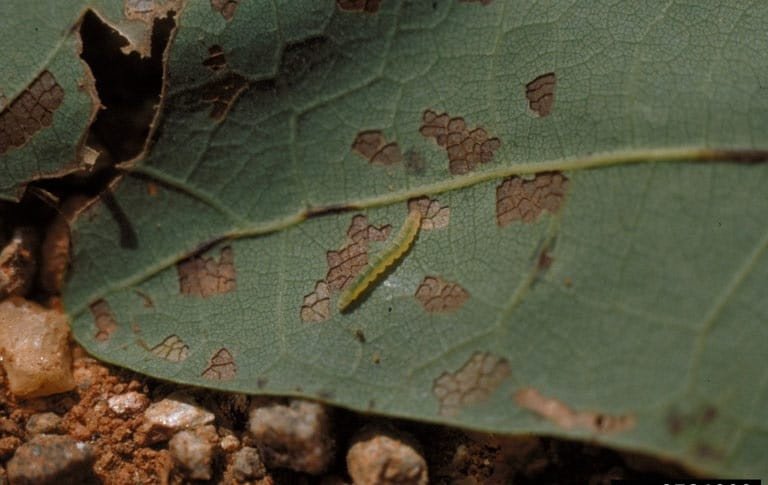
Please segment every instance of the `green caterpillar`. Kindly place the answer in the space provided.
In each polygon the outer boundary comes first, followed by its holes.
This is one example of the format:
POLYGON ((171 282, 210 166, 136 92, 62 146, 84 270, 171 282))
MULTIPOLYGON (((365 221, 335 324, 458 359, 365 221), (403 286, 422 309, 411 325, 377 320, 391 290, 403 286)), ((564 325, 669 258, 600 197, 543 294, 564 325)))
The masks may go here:
POLYGON ((390 245, 386 248, 365 268, 360 272, 352 283, 342 292, 338 301, 339 312, 344 312, 352 303, 356 301, 371 284, 375 282, 382 273, 390 266, 399 260, 410 247, 418 234, 421 221, 421 212, 413 209, 408 215, 402 227, 390 245))

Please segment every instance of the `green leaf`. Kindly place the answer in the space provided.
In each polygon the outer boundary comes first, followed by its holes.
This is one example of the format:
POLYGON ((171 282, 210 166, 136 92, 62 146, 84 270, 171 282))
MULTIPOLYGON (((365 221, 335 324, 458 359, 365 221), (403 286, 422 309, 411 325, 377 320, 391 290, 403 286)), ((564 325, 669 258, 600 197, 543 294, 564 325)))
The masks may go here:
MULTIPOLYGON (((152 21, 174 6, 172 1, 151 2, 153 6, 139 0, 107 1, 28 2, 21 0, 8 0, 0 3, 0 45, 4 46, 0 54, 0 154, 4 169, 0 175, 0 199, 17 200, 28 182, 42 178, 51 178, 79 170, 89 170, 104 150, 97 141, 87 139, 88 129, 102 108, 91 71, 80 56, 83 50, 80 28, 86 6, 102 21, 113 20, 116 33, 122 37, 124 54, 137 57, 150 55, 152 21)), ((101 38, 100 50, 109 48, 101 38)))
POLYGON ((130 167, 109 203, 90 207, 75 228, 73 269, 65 296, 77 339, 95 356, 160 378, 223 390, 313 397, 348 408, 503 433, 540 433, 573 437, 671 458, 703 474, 768 477, 768 372, 764 363, 768 334, 766 227, 768 168, 763 162, 768 144, 768 53, 763 42, 768 6, 706 2, 644 6, 635 2, 497 2, 384 2, 377 12, 351 11, 356 2, 243 2, 219 13, 206 2, 189 2, 181 14, 169 54, 164 119, 148 158, 130 167), (366 253, 374 261, 390 244, 420 196, 427 216, 413 246, 343 314, 336 308, 348 256, 366 253), (448 139, 439 137, 443 112, 454 118, 448 139), (554 104, 543 94, 554 85, 554 104))

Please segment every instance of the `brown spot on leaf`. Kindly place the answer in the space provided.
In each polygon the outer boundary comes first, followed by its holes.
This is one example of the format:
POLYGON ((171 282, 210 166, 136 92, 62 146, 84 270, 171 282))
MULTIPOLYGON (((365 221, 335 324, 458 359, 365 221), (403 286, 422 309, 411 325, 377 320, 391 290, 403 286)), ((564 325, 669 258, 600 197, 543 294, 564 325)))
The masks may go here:
POLYGON ((426 311, 438 313, 449 312, 457 310, 466 302, 470 295, 466 290, 457 283, 452 282, 448 282, 437 276, 426 276, 416 291, 415 296, 418 301, 422 304, 426 311))
POLYGON ((203 101, 212 104, 210 113, 210 117, 218 122, 223 120, 234 103, 237 99, 248 87, 248 82, 242 75, 232 72, 225 76, 208 84, 202 91, 202 97, 203 101))
POLYGON ((437 199, 431 199, 426 196, 408 200, 408 212, 418 210, 421 214, 421 230, 432 230, 446 227, 450 221, 450 207, 441 205, 437 199))
POLYGON ((148 181, 146 186, 147 192, 147 193, 150 197, 154 197, 158 195, 159 191, 158 185, 154 182, 150 181, 148 181))
POLYGON ((380 130, 372 130, 370 131, 364 131, 359 133, 352 145, 352 150, 373 164, 384 165, 392 165, 402 161, 402 154, 399 147, 396 142, 388 143, 380 130))
POLYGON ((391 231, 391 226, 389 225, 378 226, 378 227, 368 224, 367 217, 363 215, 356 215, 353 218, 347 231, 347 236, 350 242, 361 243, 367 244, 370 241, 384 241, 388 238, 391 231))
POLYGON ((366 343, 366 337, 362 329, 356 329, 355 332, 355 338, 361 343, 366 343))
POLYGON ((211 0, 211 5, 212 9, 219 12, 226 21, 230 21, 234 16, 237 8, 239 4, 240 0, 211 0))
POLYGON ((490 353, 475 352, 459 370, 453 373, 445 372, 435 379, 432 391, 439 402, 439 415, 451 417, 458 415, 463 408, 486 401, 491 395, 512 372, 507 361, 490 353))
POLYGON ((236 273, 234 263, 234 253, 232 247, 226 246, 221 249, 218 262, 214 257, 193 256, 178 263, 177 268, 181 294, 206 298, 213 295, 231 292, 236 289, 236 273))
POLYGON ((89 307, 93 317, 96 330, 94 338, 101 342, 107 341, 118 327, 115 317, 108 303, 104 300, 100 299, 93 303, 89 307))
POLYGON ((300 312, 301 319, 305 322, 321 322, 330 318, 331 309, 330 304, 330 289, 325 281, 318 281, 313 292, 305 296, 300 312))
POLYGON ((177 335, 170 335, 161 342, 148 350, 157 356, 170 362, 184 362, 189 356, 189 346, 177 335))
POLYGON ((0 113, 0 154, 4 154, 12 148, 17 148, 22 146, 38 132, 52 124, 54 111, 62 104, 64 96, 64 91, 58 83, 52 73, 46 70, 33 80, 29 86, 7 106, 0 113))
POLYGON ((610 415, 588 411, 576 411, 557 399, 544 396, 537 389, 530 387, 518 389, 514 396, 515 402, 521 407, 529 410, 541 416, 559 427, 566 429, 580 428, 596 433, 613 433, 629 430, 635 426, 635 419, 633 415, 610 415))
POLYGON ((423 115, 422 125, 419 133, 428 138, 434 138, 438 145, 446 149, 449 160, 449 169, 452 174, 465 174, 475 169, 479 164, 489 162, 493 159, 494 153, 501 145, 501 141, 496 137, 492 137, 481 127, 471 129, 467 127, 464 119, 460 117, 451 117, 446 113, 438 114, 431 110, 426 110, 423 115))
POLYGON ((368 257, 367 244, 360 242, 354 242, 338 251, 327 251, 327 257, 328 271, 326 277, 326 281, 332 290, 342 290, 368 263, 368 257))
POLYGON ((201 375, 204 378, 214 380, 231 380, 236 376, 237 368, 234 358, 228 349, 222 348, 215 352, 209 360, 209 364, 201 375))
POLYGON ((377 13, 383 0, 337 0, 336 3, 339 10, 353 12, 377 13))
POLYGON ((226 67, 227 63, 223 48, 218 45, 213 45, 208 49, 209 53, 209 57, 204 60, 202 64, 213 71, 217 71, 222 69, 226 67))
POLYGON ((497 187, 496 194, 496 209, 497 223, 501 228, 515 221, 521 221, 528 223, 535 221, 544 210, 555 213, 559 210, 568 188, 568 179, 559 172, 545 172, 536 175, 534 179, 527 180, 517 176, 510 177, 497 187))
POLYGON ((526 85, 526 96, 529 105, 529 109, 538 116, 544 117, 550 114, 552 110, 555 98, 556 77, 554 72, 550 72, 537 77, 526 85))

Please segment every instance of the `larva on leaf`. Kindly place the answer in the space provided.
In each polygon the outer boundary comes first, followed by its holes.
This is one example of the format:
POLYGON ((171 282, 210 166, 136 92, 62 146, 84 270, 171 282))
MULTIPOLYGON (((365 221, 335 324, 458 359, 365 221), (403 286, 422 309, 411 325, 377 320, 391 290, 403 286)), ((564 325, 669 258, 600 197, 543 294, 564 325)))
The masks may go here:
POLYGON ((374 258, 357 276, 354 280, 341 294, 338 303, 339 310, 343 312, 362 295, 365 290, 380 277, 387 268, 399 260, 410 247, 418 234, 421 221, 421 212, 413 209, 408 215, 402 227, 391 243, 374 258))

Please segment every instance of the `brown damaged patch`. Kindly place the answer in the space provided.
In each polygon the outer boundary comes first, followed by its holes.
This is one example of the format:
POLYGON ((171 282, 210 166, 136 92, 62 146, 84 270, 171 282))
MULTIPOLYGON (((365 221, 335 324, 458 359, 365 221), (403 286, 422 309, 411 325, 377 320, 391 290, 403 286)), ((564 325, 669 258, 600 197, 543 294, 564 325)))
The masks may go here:
POLYGON ((439 402, 439 415, 451 417, 458 415, 463 408, 485 402, 511 373, 510 367, 506 359, 501 358, 490 353, 475 352, 461 368, 453 373, 445 372, 435 379, 432 391, 439 402))
POLYGON ((215 11, 219 12, 226 21, 230 21, 234 17, 237 7, 239 6, 240 0, 211 0, 211 8, 215 11))
POLYGON ((321 322, 330 318, 331 311, 330 302, 330 289, 328 285, 325 281, 318 281, 313 292, 305 296, 300 312, 301 319, 305 322, 321 322))
POLYGON ((228 112, 239 97, 248 87, 249 83, 244 77, 236 73, 230 73, 222 78, 212 82, 205 86, 202 92, 202 98, 204 102, 211 104, 210 117, 218 122, 222 121, 226 116, 228 112))
POLYGON ((497 223, 501 228, 517 220, 527 223, 535 221, 544 210, 554 214, 559 210, 567 192, 569 181, 561 172, 545 172, 536 175, 534 179, 528 180, 515 176, 506 179, 496 189, 496 213, 497 223))
POLYGON ((441 205, 437 199, 431 199, 426 196, 417 198, 408 201, 408 212, 418 210, 421 214, 421 230, 433 230, 447 227, 450 221, 450 207, 441 205))
POLYGON ((177 269, 181 294, 205 298, 218 294, 222 294, 234 291, 236 287, 236 272, 234 264, 234 251, 229 245, 221 249, 218 262, 214 257, 194 256, 182 261, 177 264, 177 269))
POLYGON ((366 215, 355 215, 352 220, 347 232, 348 243, 338 251, 327 251, 327 258, 328 270, 325 280, 332 290, 342 290, 368 263, 368 241, 383 241, 387 239, 391 230, 391 226, 387 225, 377 227, 368 224, 366 215))
POLYGON ((465 174, 475 169, 478 165, 492 161, 494 156, 494 152, 500 148, 502 142, 496 137, 491 137, 481 126, 473 129, 468 128, 463 117, 451 117, 446 113, 438 114, 432 110, 426 110, 423 115, 420 133, 426 138, 434 138, 437 144, 446 149, 449 160, 449 169, 452 174, 465 174))
POLYGON ((327 251, 327 259, 328 271, 325 280, 332 290, 342 290, 368 263, 368 253, 367 244, 360 242, 354 242, 338 251, 327 251))
POLYGON ((227 63, 223 48, 218 45, 213 45, 208 49, 209 53, 209 57, 204 60, 202 64, 213 71, 217 71, 222 69, 226 67, 227 63))
POLYGON ((557 426, 568 430, 576 428, 581 428, 596 433, 613 433, 625 431, 633 428, 637 424, 633 415, 610 415, 588 411, 575 411, 560 400, 542 395, 536 388, 526 387, 515 392, 514 399, 519 406, 535 413, 551 422, 557 426))
POLYGON ((96 330, 94 338, 101 342, 108 341, 118 326, 115 317, 108 303, 104 300, 100 299, 93 303, 89 307, 93 317, 96 330))
POLYGON ((468 292, 461 286, 458 283, 445 281, 440 276, 426 276, 417 289, 415 295, 416 298, 428 312, 441 313, 449 312, 457 310, 463 306, 470 296, 468 292))
POLYGON ((368 224, 367 217, 363 215, 356 215, 353 218, 347 231, 347 237, 350 242, 362 243, 366 244, 370 241, 385 241, 389 236, 392 227, 389 225, 378 226, 378 227, 368 224))
POLYGON ((380 130, 372 130, 360 132, 357 136, 352 145, 352 150, 367 160, 372 164, 388 166, 401 162, 403 158, 400 148, 396 142, 388 143, 380 130))
POLYGON ((300 316, 303 322, 319 322, 327 320, 331 315, 330 296, 333 291, 341 291, 368 263, 368 241, 385 241, 389 236, 392 227, 388 225, 378 226, 369 225, 366 215, 356 215, 352 219, 346 233, 346 240, 341 249, 327 251, 326 256, 328 270, 324 279, 317 282, 314 291, 305 296, 300 311, 300 316))
POLYGON ((155 346, 149 349, 151 353, 165 360, 176 363, 182 362, 188 358, 189 354, 189 346, 177 335, 174 334, 167 337, 161 342, 155 346))
POLYGON ((215 352, 209 360, 209 364, 201 375, 204 378, 214 380, 232 380, 236 375, 237 371, 237 367, 233 356, 229 350, 225 348, 222 348, 215 352))
POLYGON ((23 146, 35 135, 43 129, 52 125, 54 112, 59 108, 63 101, 65 93, 51 72, 45 70, 32 81, 29 86, 0 113, 0 154, 4 154, 12 148, 18 148, 23 146))
POLYGON ((377 13, 383 0, 336 0, 337 9, 344 11, 355 12, 377 13))
POLYGON ((543 117, 548 116, 552 111, 555 99, 556 76, 554 72, 550 72, 539 76, 526 85, 526 97, 528 101, 529 109, 538 116, 543 117))

